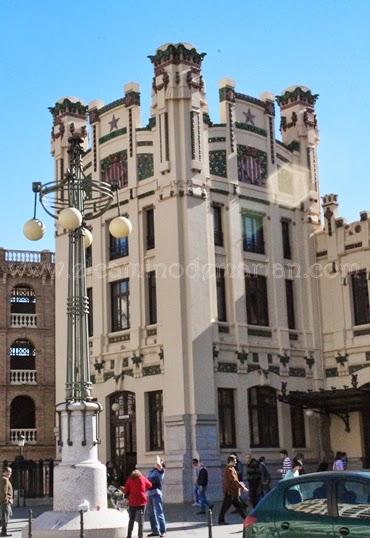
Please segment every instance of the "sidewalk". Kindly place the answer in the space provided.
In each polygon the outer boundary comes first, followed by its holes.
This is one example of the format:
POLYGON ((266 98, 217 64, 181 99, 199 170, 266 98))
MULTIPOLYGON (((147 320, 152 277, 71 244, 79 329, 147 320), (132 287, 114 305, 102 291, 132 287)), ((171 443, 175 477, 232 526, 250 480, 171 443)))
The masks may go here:
MULTIPOLYGON (((207 516, 201 515, 196 515, 196 508, 187 503, 183 505, 166 504, 165 507, 166 518, 168 522, 168 538, 208 538, 207 516)), ((217 526, 217 519, 220 507, 220 503, 216 503, 213 512, 213 519, 212 538, 241 538, 242 530, 242 523, 240 515, 231 513, 233 506, 226 516, 226 520, 231 524, 223 526, 217 526)), ((8 532, 12 534, 13 538, 21 538, 21 529, 28 524, 28 516, 29 508, 13 508, 13 517, 9 523, 8 532)), ((51 506, 40 506, 32 508, 34 519, 43 512, 51 509, 51 506)), ((144 538, 150 531, 150 527, 147 520, 144 526, 144 538)))

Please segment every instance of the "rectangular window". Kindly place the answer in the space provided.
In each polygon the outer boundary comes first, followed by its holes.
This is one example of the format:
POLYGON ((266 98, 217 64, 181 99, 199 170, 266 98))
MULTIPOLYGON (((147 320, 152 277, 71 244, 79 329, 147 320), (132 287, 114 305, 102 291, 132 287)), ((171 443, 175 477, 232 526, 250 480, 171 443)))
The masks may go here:
POLYGON ((254 214, 243 214, 242 218, 243 228, 243 250, 249 252, 253 252, 263 254, 265 253, 264 239, 263 228, 263 216, 254 214))
POLYGON ((291 329, 295 329, 296 327, 295 319, 294 298, 294 287, 293 280, 286 279, 285 281, 286 295, 287 314, 288 328, 291 329))
POLYGON ((292 257, 291 252, 290 231, 290 221, 288 220, 283 219, 281 222, 282 237, 283 251, 283 257, 286 259, 291 259, 292 257))
POLYGON ((86 267, 92 267, 92 245, 88 246, 85 251, 86 261, 86 267))
POLYGON ((214 244, 221 247, 224 245, 223 240, 222 219, 222 207, 220 206, 214 205, 212 209, 213 209, 213 213, 214 233, 214 244))
POLYGON ((367 324, 370 323, 369 295, 368 290, 368 285, 367 274, 366 270, 361 270, 351 274, 352 297, 353 301, 354 324, 357 325, 367 324))
POLYGON ((219 425, 220 447, 223 448, 232 448, 236 446, 235 414, 234 401, 234 389, 220 388, 218 390, 218 407, 219 425))
POLYGON ((260 387, 256 386, 248 390, 249 415, 250 427, 251 447, 279 447, 279 441, 276 390, 270 387, 260 387))
POLYGON ((217 297, 218 320, 224 322, 228 321, 227 320, 226 297, 225 277, 225 273, 224 269, 216 268, 216 275, 217 297))
POLYGON ((89 309, 88 314, 88 335, 89 337, 93 336, 93 289, 94 288, 91 287, 87 288, 88 306, 89 309))
POLYGON ((149 250, 155 248, 155 240, 154 217, 154 208, 147 208, 144 212, 144 222, 145 244, 145 250, 149 250))
POLYGON ((155 271, 151 271, 146 274, 147 280, 147 324, 149 325, 157 323, 157 308, 156 285, 156 275, 155 271))
POLYGON ((164 449, 163 428, 163 398, 162 391, 152 391, 147 393, 147 399, 149 415, 149 451, 161 451, 164 449))
POLYGON ((123 279, 110 284, 111 288, 111 331, 113 332, 123 330, 129 328, 129 279, 123 279))
POLYGON ((116 238, 109 234, 109 260, 112 260, 127 256, 128 256, 128 237, 122 238, 116 238))
POLYGON ((267 280, 265 276, 259 275, 246 274, 245 277, 246 297, 247 319, 247 324, 253 325, 268 326, 269 324, 268 308, 267 285, 267 280))
POLYGON ((291 422, 292 438, 293 448, 306 448, 305 429, 304 410, 300 407, 296 407, 292 406, 290 408, 291 422))

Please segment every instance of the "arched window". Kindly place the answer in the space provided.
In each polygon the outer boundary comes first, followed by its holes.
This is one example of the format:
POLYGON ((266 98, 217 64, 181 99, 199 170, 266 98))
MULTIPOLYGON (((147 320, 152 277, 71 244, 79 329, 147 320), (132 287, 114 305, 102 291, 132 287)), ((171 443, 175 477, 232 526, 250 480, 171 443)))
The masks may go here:
POLYGON ((35 349, 33 345, 29 340, 25 339, 18 339, 13 342, 10 348, 9 352, 10 358, 10 370, 36 370, 35 359, 35 349))
POLYGON ((36 298, 34 290, 28 285, 21 284, 16 286, 12 289, 10 301, 11 305, 11 314, 36 314, 36 298))
POLYGON ((121 482, 126 480, 130 473, 135 467, 137 460, 136 431, 136 408, 135 393, 128 391, 112 393, 109 398, 110 424, 111 460, 117 471, 121 482))
POLYGON ((18 396, 12 400, 10 410, 10 430, 19 429, 36 429, 35 404, 31 397, 25 396, 18 396))
POLYGON ((251 447, 279 447, 278 417, 277 414, 277 405, 276 390, 271 387, 265 386, 255 386, 248 390, 251 447))

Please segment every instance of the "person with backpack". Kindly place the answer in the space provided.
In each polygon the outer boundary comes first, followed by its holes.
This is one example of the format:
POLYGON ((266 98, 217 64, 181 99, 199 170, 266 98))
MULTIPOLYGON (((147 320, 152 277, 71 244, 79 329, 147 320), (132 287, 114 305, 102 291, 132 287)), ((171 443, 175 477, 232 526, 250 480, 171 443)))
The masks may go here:
POLYGON ((165 467, 164 463, 158 455, 156 461, 156 465, 147 475, 147 477, 152 484, 151 488, 148 491, 148 505, 149 519, 151 527, 151 533, 147 535, 150 537, 157 536, 165 537, 166 531, 166 522, 164 513, 163 502, 162 489, 165 472, 165 467))

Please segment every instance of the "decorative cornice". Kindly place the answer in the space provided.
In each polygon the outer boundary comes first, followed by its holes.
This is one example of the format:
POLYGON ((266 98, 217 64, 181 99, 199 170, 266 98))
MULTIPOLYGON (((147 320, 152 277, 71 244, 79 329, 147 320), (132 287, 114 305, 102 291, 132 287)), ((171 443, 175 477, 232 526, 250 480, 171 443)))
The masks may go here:
POLYGON ((110 103, 98 110, 99 116, 117 107, 121 106, 125 104, 125 98, 121 98, 110 103))
POLYGON ((54 107, 47 107, 53 116, 54 120, 54 123, 56 123, 56 118, 67 114, 75 117, 86 118, 88 107, 84 105, 80 101, 74 102, 70 101, 67 97, 61 103, 57 102, 54 107))
POLYGON ((99 144, 103 144, 110 140, 122 135, 124 135, 127 133, 127 129, 125 127, 112 132, 99 138, 99 144))
POLYGON ((157 49, 155 55, 149 55, 148 57, 154 65, 156 69, 156 75, 160 74, 159 67, 163 67, 165 65, 172 64, 176 65, 183 64, 195 66, 200 69, 202 62, 207 53, 200 53, 194 48, 189 49, 181 43, 177 44, 169 44, 165 50, 157 49))
POLYGON ((280 96, 276 96, 276 101, 281 108, 284 108, 290 105, 295 104, 300 104, 314 106, 320 94, 314 94, 309 90, 305 90, 298 86, 292 91, 287 90, 280 96))
POLYGON ((235 122, 235 127, 240 129, 249 131, 258 134, 262 136, 267 137, 267 132, 266 130, 253 125, 248 124, 243 122, 235 122))

